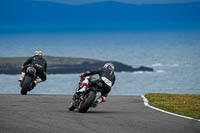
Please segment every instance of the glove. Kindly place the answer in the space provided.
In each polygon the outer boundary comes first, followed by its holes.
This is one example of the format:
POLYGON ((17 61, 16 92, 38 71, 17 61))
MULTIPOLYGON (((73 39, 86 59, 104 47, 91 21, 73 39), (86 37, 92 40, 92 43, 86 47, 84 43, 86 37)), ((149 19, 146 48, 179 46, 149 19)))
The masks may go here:
POLYGON ((24 70, 24 66, 21 66, 21 70, 24 70))
POLYGON ((85 73, 81 74, 81 79, 84 79, 85 78, 85 74, 83 74, 85 73))

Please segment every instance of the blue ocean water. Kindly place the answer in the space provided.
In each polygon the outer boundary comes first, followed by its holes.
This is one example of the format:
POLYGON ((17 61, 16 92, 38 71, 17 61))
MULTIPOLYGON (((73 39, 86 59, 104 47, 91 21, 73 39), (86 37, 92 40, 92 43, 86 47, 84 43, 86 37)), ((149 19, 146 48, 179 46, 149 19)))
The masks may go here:
MULTIPOLYGON (((93 58, 103 60, 113 60, 118 61, 137 67, 141 65, 150 66, 154 68, 156 72, 137 72, 133 73, 125 72, 116 73, 116 83, 112 89, 110 95, 140 95, 151 92, 179 93, 196 94, 200 94, 200 60, 199 62, 200 54, 200 31, 182 30, 184 31, 143 31, 99 32, 75 32, 41 33, 26 33, 0 34, 0 50, 1 48, 0 56, 3 57, 28 56, 26 57, 32 56, 34 51, 39 49, 43 51, 45 55, 58 56, 76 57, 93 58)), ((79 74, 57 74, 55 75, 48 75, 48 80, 45 82, 40 84, 32 91, 29 93, 36 94, 73 94, 79 80, 79 74)), ((0 74, 0 93, 18 94, 20 90, 17 80, 20 75, 8 75, 0 74)))

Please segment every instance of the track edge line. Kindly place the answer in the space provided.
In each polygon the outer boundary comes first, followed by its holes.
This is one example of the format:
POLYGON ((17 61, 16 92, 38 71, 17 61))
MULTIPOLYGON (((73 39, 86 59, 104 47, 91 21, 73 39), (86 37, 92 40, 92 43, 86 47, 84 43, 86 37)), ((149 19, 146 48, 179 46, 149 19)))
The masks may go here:
POLYGON ((200 122, 200 120, 190 117, 184 116, 177 114, 166 111, 152 106, 150 104, 149 106, 149 101, 147 99, 144 95, 141 95, 142 98, 144 102, 144 105, 152 109, 165 113, 179 117, 187 119, 194 120, 200 122))

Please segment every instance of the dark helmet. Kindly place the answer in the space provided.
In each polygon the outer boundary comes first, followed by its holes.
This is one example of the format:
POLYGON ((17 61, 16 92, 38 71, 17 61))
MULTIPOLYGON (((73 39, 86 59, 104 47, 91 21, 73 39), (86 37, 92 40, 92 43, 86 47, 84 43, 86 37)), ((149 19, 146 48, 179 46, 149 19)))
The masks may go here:
POLYGON ((114 65, 111 63, 106 63, 104 66, 104 68, 114 71, 114 65))

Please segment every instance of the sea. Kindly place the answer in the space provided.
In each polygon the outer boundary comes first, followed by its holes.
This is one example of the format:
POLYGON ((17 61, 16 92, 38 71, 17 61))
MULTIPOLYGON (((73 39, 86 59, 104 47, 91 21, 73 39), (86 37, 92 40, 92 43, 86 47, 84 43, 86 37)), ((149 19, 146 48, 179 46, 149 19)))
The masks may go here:
MULTIPOLYGON (((28 57, 32 56, 35 50, 42 50, 45 55, 53 56, 78 57, 96 59, 107 61, 118 61, 130 65, 134 67, 145 66, 153 67, 155 71, 153 72, 116 72, 116 82, 109 95, 143 95, 147 93, 164 93, 187 94, 200 94, 200 30, 152 30, 144 31, 146 30, 137 31, 131 30, 133 31, 85 31, 75 32, 71 31, 65 32, 30 32, 0 33, 0 57, 28 57)), ((47 80, 44 82, 37 85, 29 94, 50 94, 71 95, 74 93, 80 79, 80 74, 47 74, 47 80)), ((20 89, 18 79, 20 75, 12 75, 0 74, 0 94, 20 94, 20 89)))

